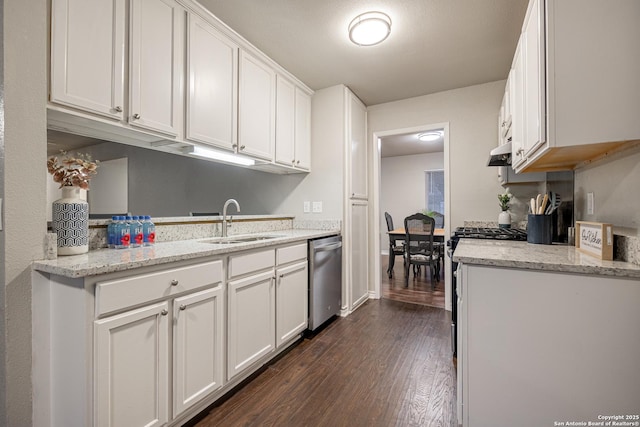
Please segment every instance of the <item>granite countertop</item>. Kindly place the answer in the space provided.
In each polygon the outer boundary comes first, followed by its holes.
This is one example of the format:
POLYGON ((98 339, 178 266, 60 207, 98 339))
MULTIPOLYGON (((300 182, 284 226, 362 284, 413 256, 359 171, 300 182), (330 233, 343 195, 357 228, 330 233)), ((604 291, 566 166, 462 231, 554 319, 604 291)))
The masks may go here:
MULTIPOLYGON (((224 255, 234 252, 296 242, 316 238, 340 234, 340 230, 291 229, 251 234, 250 236, 278 236, 272 239, 230 244, 216 244, 204 242, 215 237, 158 243, 152 246, 126 249, 102 249, 91 251, 85 254, 70 256, 61 256, 56 259, 36 261, 32 262, 32 269, 39 271, 72 278, 90 276, 128 270, 141 267, 157 265, 209 256, 224 255)), ((237 238, 242 236, 228 236, 232 238, 237 238)))
POLYGON ((640 279, 640 266, 632 263, 620 261, 606 261, 581 253, 573 246, 556 244, 552 245, 541 245, 524 242, 471 239, 460 239, 453 256, 453 261, 469 264, 502 267, 519 268, 533 270, 550 271, 634 278, 640 279))

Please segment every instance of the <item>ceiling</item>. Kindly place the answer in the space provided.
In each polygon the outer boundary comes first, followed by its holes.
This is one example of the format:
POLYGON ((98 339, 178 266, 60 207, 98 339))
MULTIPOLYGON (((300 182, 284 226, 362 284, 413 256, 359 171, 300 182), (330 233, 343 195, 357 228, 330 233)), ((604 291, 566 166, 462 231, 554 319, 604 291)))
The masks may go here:
MULTIPOLYGON (((381 158, 390 157, 403 156, 419 154, 434 153, 444 151, 444 137, 442 136, 438 139, 434 141, 419 141, 418 136, 421 132, 401 134, 383 137, 381 139, 381 158)), ((444 134, 444 129, 431 129, 427 132, 442 131, 444 134)))
POLYGON ((310 87, 316 90, 344 83, 368 106, 468 86, 506 79, 512 60, 529 0, 282 0, 198 0, 212 13, 310 87), (380 45, 360 48, 349 41, 347 30, 350 21, 357 15, 367 11, 382 11, 389 15, 392 21, 391 36, 380 45))

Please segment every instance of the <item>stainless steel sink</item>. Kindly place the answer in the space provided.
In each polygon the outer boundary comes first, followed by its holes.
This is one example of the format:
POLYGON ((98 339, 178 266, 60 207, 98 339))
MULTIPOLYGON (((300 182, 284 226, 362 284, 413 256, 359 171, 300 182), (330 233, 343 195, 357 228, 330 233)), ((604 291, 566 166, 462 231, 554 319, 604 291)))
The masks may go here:
POLYGON ((265 240, 275 239, 282 236, 240 236, 234 237, 233 235, 229 237, 224 237, 202 240, 201 243, 218 244, 236 244, 253 242, 265 240))

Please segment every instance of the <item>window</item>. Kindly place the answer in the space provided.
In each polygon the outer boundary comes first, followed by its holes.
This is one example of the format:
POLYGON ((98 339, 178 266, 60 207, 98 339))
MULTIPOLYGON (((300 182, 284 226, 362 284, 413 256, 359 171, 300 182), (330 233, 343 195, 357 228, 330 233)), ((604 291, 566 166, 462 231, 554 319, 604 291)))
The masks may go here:
POLYGON ((429 211, 433 211, 444 214, 444 170, 429 170, 425 172, 425 209, 429 211))

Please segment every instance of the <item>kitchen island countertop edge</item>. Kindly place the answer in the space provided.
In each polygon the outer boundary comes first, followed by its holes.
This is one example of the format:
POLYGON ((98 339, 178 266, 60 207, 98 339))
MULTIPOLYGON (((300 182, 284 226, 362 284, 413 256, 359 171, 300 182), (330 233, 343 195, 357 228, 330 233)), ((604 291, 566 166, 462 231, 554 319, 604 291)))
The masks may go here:
POLYGON ((582 253, 572 246, 558 244, 550 245, 531 244, 526 242, 488 240, 474 239, 460 239, 453 255, 453 261, 468 264, 545 271, 561 272, 621 277, 640 279, 640 266, 632 263, 620 261, 607 261, 582 253))

